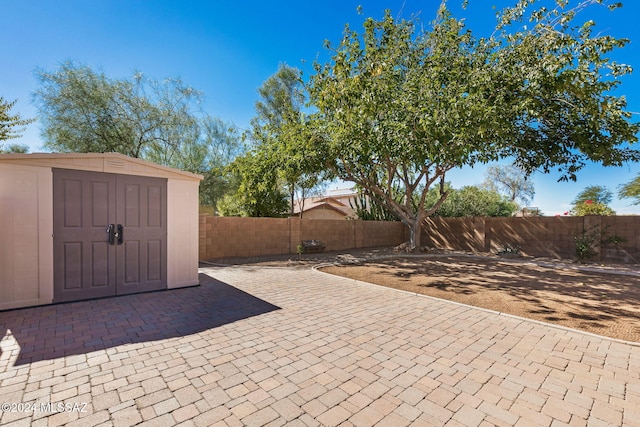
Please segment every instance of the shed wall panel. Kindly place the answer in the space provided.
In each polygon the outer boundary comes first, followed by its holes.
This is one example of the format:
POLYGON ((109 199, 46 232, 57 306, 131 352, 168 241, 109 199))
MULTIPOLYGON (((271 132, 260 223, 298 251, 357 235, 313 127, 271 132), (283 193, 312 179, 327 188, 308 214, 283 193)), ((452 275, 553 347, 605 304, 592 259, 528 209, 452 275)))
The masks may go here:
POLYGON ((35 305, 52 303, 53 295, 53 266, 51 242, 53 229, 52 218, 52 185, 51 168, 45 167, 0 164, 0 223, 3 227, 2 242, 0 246, 0 310, 35 305))
POLYGON ((173 179, 168 179, 167 186, 167 232, 168 236, 167 247, 167 285, 168 289, 195 285, 199 283, 198 277, 199 225, 198 205, 199 199, 199 182, 173 179))

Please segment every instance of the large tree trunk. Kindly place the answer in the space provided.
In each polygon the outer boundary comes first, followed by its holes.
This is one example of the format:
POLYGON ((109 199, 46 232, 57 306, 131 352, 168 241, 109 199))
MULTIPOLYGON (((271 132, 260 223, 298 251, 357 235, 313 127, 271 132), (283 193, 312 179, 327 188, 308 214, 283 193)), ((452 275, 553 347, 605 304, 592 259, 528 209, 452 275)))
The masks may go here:
POLYGON ((410 235, 408 245, 409 243, 409 250, 414 251, 420 249, 421 245, 422 218, 419 217, 407 223, 409 230, 410 235))

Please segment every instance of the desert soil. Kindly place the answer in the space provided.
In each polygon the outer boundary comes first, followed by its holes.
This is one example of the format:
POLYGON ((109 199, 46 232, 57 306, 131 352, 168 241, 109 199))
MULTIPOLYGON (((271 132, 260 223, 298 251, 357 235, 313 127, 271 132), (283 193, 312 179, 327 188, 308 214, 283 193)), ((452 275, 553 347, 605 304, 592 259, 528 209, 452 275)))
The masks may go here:
POLYGON ((301 261, 294 255, 255 258, 218 260, 225 264, 252 264, 268 266, 308 267, 320 263, 336 263, 320 269, 324 272, 402 290, 448 300, 585 331, 622 340, 640 342, 640 276, 634 266, 597 266, 606 270, 630 273, 626 275, 580 270, 566 261, 546 260, 543 267, 536 259, 506 259, 494 256, 470 256, 456 253, 415 256, 404 256, 389 250, 381 250, 305 255, 301 261))
POLYGON ((446 257, 381 259, 361 265, 348 265, 323 268, 325 272, 416 293, 564 326, 623 340, 640 342, 640 277, 610 274, 555 267, 550 268, 528 263, 517 263, 487 258, 471 258, 455 256, 446 257))

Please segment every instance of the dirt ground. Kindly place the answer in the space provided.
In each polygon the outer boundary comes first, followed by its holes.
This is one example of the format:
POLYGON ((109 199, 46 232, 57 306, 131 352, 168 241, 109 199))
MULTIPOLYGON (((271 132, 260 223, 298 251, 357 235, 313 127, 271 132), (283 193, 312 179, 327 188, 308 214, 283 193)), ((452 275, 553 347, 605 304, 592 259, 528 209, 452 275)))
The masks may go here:
POLYGON ((383 259, 360 265, 348 265, 323 268, 325 272, 390 287, 538 320, 557 324, 593 333, 640 343, 640 277, 579 271, 572 269, 542 267, 534 264, 516 263, 487 258, 465 258, 457 256, 432 258, 409 258, 383 259))
MULTIPOLYGON (((320 268, 325 272, 416 293, 454 301, 487 309, 565 326, 605 336, 629 341, 640 342, 640 277, 636 275, 625 275, 580 270, 566 261, 526 259, 505 259, 494 256, 467 256, 463 254, 437 254, 417 256, 408 256, 382 249, 370 251, 305 255, 301 261, 294 255, 237 260, 228 259, 218 261, 227 264, 247 263, 272 266, 307 267, 312 264, 325 263, 343 264, 320 268), (544 261, 544 266, 538 265, 539 261, 544 261)), ((637 273, 632 266, 588 266, 618 271, 637 273)))

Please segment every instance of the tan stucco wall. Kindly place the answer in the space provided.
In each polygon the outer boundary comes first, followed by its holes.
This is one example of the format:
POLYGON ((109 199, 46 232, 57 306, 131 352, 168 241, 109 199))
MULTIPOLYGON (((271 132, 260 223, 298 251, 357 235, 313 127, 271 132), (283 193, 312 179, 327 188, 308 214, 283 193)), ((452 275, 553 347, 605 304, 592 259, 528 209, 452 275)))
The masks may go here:
POLYGON ((4 164, 0 163, 0 222, 2 229, 0 236, 0 310, 35 305, 52 303, 53 298, 53 257, 52 242, 53 226, 52 173, 50 167, 44 167, 4 164))

